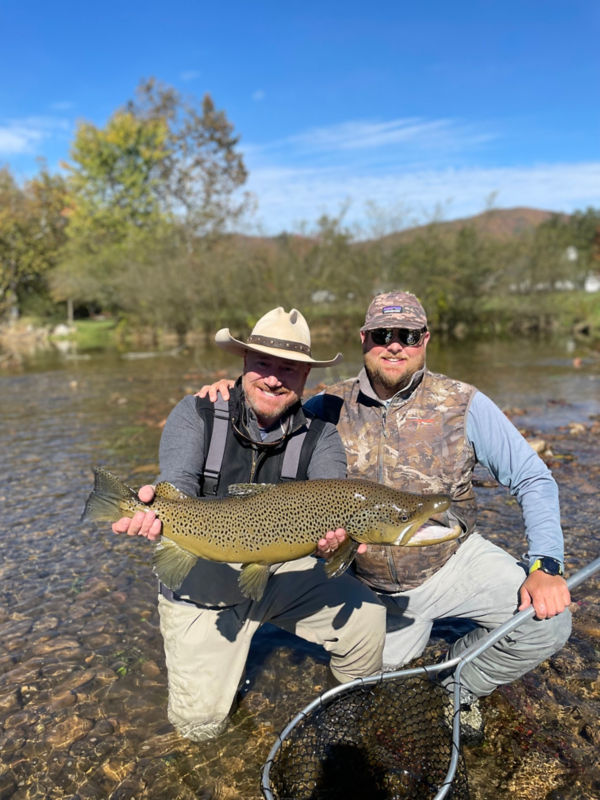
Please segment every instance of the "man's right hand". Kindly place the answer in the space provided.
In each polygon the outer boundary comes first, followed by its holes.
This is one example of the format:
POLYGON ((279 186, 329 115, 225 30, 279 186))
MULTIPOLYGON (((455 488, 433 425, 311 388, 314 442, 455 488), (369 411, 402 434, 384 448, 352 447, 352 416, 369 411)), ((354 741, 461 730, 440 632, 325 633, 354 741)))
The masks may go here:
MULTIPOLYGON (((155 511, 149 510, 146 512, 140 511, 136 512, 132 518, 128 517, 124 517, 112 524, 112 529, 114 533, 125 533, 131 536, 140 535, 145 537, 151 541, 157 540, 161 536, 162 523, 156 516, 155 511)), ((145 503, 150 503, 154 497, 154 486, 150 485, 144 485, 139 489, 138 494, 139 499, 145 503)))
POLYGON ((220 393, 224 401, 228 401, 230 396, 229 389, 235 385, 235 381, 228 379, 222 379, 210 385, 203 385, 199 391, 194 395, 203 398, 208 395, 211 402, 216 402, 218 393, 220 393))

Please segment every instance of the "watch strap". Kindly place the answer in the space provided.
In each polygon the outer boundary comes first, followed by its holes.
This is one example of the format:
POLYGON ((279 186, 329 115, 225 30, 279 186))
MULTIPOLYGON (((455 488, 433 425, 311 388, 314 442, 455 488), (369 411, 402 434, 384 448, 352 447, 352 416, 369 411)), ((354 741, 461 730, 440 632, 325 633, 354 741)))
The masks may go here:
POLYGON ((543 558, 538 558, 529 566, 529 575, 536 571, 540 570, 552 575, 564 575, 561 563, 556 559, 549 557, 541 557, 543 558), (548 565, 552 567, 552 569, 547 569, 548 565))

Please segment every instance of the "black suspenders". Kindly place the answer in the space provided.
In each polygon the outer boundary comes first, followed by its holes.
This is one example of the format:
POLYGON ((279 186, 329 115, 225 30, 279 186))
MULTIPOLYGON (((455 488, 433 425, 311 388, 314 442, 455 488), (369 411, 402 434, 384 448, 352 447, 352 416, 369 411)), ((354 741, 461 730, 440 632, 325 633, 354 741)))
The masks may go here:
POLYGON ((209 447, 206 458, 204 470, 203 494, 207 496, 216 494, 225 448, 229 421, 229 405, 219 393, 216 402, 214 403, 213 424, 209 447))
MULTIPOLYGON (((212 432, 205 463, 203 481, 203 495, 208 496, 216 494, 226 443, 229 421, 229 403, 222 398, 220 393, 214 405, 212 432)), ((300 461, 301 451, 312 419, 308 418, 302 429, 288 440, 285 450, 280 478, 282 480, 293 480, 297 478, 300 461)))

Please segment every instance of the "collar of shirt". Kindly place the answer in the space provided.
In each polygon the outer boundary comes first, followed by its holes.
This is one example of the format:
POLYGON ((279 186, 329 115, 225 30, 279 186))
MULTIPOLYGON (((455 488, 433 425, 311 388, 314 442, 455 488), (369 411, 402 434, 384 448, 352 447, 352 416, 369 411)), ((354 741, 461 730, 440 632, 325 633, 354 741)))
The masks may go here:
POLYGON ((422 380, 425 372, 425 367, 414 374, 407 386, 400 390, 389 399, 382 399, 377 395, 372 386, 364 366, 358 375, 359 385, 361 393, 383 406, 388 407, 395 405, 399 405, 404 402, 411 396, 422 380))

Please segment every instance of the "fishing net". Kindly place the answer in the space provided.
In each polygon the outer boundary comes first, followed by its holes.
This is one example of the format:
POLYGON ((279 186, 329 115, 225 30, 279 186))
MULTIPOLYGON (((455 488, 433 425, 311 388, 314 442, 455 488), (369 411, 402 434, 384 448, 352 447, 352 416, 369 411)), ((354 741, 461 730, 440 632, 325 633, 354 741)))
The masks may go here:
MULTIPOLYGON (((434 797, 446 778, 453 749, 451 721, 453 706, 451 697, 441 685, 427 676, 418 675, 409 677, 385 678, 374 684, 354 685, 346 691, 322 698, 302 712, 300 720, 282 733, 279 746, 268 765, 269 791, 262 790, 266 797, 278 800, 345 800, 364 798, 371 800, 427 800, 434 797)), ((454 800, 469 800, 467 777, 462 756, 458 753, 457 769, 445 796, 454 800)))
MULTIPOLYGON (((264 766, 261 787, 266 800, 415 800, 469 799, 466 770, 460 749, 459 713, 462 668, 480 655, 534 614, 534 607, 530 606, 516 614, 457 656, 441 663, 365 678, 327 692, 304 708, 286 727, 271 750, 264 766), (454 667, 452 697, 435 677, 454 667)), ((591 575, 600 570, 600 556, 566 580, 571 591, 591 575)))

